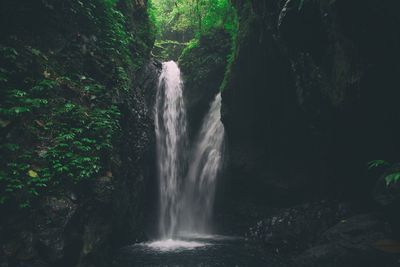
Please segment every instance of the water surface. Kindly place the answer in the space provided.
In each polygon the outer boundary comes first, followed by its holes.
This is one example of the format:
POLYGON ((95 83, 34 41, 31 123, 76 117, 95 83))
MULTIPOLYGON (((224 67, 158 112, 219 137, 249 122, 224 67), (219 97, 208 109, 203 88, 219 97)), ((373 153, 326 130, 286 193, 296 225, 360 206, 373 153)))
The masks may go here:
POLYGON ((203 236, 199 235, 188 238, 172 239, 153 241, 137 244, 123 248, 114 263, 114 267, 244 267, 251 266, 258 267, 266 266, 271 267, 284 266, 275 257, 269 256, 260 244, 236 237, 216 236, 203 236))

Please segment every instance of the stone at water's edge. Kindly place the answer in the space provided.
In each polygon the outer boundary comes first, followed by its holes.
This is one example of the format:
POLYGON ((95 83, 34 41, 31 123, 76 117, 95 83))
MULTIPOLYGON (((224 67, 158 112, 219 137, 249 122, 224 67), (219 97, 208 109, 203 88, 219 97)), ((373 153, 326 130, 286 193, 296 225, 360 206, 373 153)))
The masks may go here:
POLYGON ((363 214, 344 219, 324 233, 318 242, 311 248, 307 250, 294 260, 298 266, 310 267, 333 266, 347 267, 360 266, 396 266, 398 263, 398 257, 383 248, 379 247, 379 243, 389 239, 393 236, 390 227, 381 214, 363 214))
POLYGON ((358 208, 354 205, 343 203, 339 203, 324 201, 320 202, 300 205, 295 207, 283 209, 267 218, 259 221, 252 227, 247 234, 249 238, 262 241, 268 249, 275 251, 279 254, 292 253, 298 253, 308 248, 312 244, 316 243, 320 236, 333 225, 358 211, 358 208))
POLYGON ((268 251, 282 257, 291 258, 293 263, 288 266, 322 267, 383 266, 392 266, 397 260, 395 254, 390 254, 390 250, 378 244, 393 239, 393 231, 383 213, 374 213, 354 215, 362 211, 357 205, 345 203, 334 203, 325 201, 312 204, 307 204, 296 207, 285 209, 274 215, 257 223, 248 233, 248 237, 262 242, 268 251))

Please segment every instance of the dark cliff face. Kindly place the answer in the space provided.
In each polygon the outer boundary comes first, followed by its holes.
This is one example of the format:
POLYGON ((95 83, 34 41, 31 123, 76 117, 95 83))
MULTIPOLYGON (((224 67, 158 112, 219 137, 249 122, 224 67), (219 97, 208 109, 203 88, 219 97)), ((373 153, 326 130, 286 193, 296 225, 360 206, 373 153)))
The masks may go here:
POLYGON ((124 115, 121 121, 124 134, 120 140, 121 152, 121 163, 119 189, 116 193, 115 200, 113 209, 117 217, 113 239, 118 243, 144 239, 146 227, 145 223, 146 210, 148 206, 153 204, 154 199, 148 199, 154 197, 155 179, 156 175, 155 170, 155 137, 153 108, 155 103, 156 90, 158 85, 158 80, 161 69, 161 63, 151 60, 143 68, 138 78, 138 82, 130 97, 123 105, 124 115))
POLYGON ((392 266, 397 259, 380 246, 383 240, 399 238, 398 189, 396 185, 384 186, 384 178, 367 172, 367 161, 383 157, 397 163, 399 159, 399 113, 396 102, 399 97, 400 53, 398 48, 400 43, 398 1, 323 0, 249 1, 234 1, 238 11, 240 23, 236 57, 232 67, 232 72, 222 96, 223 101, 222 114, 229 146, 227 171, 217 209, 226 225, 231 223, 235 229, 246 230, 249 224, 253 224, 248 237, 263 241, 266 247, 288 258, 293 257, 293 266, 392 266), (236 225, 237 218, 246 218, 236 225))
POLYGON ((183 92, 186 104, 190 138, 193 139, 200 127, 203 119, 209 108, 222 83, 227 64, 227 58, 231 48, 231 39, 230 34, 220 29, 215 29, 210 32, 201 36, 198 42, 191 47, 185 49, 179 59, 179 66, 182 72, 185 86, 183 92))
POLYGON ((396 29, 400 19, 396 9, 399 5, 396 1, 321 1, 234 1, 239 12, 240 24, 237 54, 228 86, 223 93, 223 119, 230 148, 230 178, 235 196, 243 196, 240 202, 251 202, 269 205, 285 205, 323 197, 339 197, 361 199, 370 194, 376 178, 367 176, 366 163, 375 158, 386 158, 394 160, 398 158, 399 139, 398 112, 396 102, 399 96, 399 64, 400 54, 398 48, 400 37, 396 29))
MULTIPOLYGON (((60 171, 58 175, 50 176, 49 181, 29 199, 29 203, 22 203, 20 208, 15 206, 26 194, 29 183, 20 186, 21 190, 10 193, 9 201, 0 206, 0 266, 110 266, 111 253, 114 249, 127 243, 143 238, 144 208, 154 169, 154 140, 153 107, 158 78, 161 66, 149 58, 153 39, 147 14, 145 1, 120 1, 117 8, 120 13, 114 11, 102 1, 89 3, 77 1, 62 2, 38 1, 5 1, 1 3, 0 49, 1 92, 2 105, 6 103, 8 88, 18 88, 28 95, 39 94, 49 106, 38 108, 11 121, 7 126, 1 126, 1 143, 16 143, 27 151, 31 150, 30 167, 36 170, 28 179, 43 178, 45 171, 52 170, 52 162, 65 159, 68 153, 57 152, 53 161, 48 162, 42 158, 59 141, 56 128, 70 134, 77 130, 88 136, 73 135, 69 150, 80 156, 75 159, 92 157, 100 162, 100 170, 87 179, 79 180, 76 174, 66 175, 60 171), (85 150, 91 152, 82 152, 73 145, 92 140, 85 150), (107 142, 106 148, 92 149, 103 136, 107 142), (102 134, 96 134, 96 126, 113 129, 102 134), (44 94, 38 85, 49 84, 50 91, 44 94), (48 134, 45 129, 47 121, 51 122, 53 132, 48 134), (113 38, 129 43, 125 46, 119 46, 121 42, 113 43, 113 38), (67 104, 76 109, 62 111, 67 104), (54 114, 61 114, 60 119, 52 121, 54 114), (126 39, 126 33, 132 34, 132 39, 126 39), (36 151, 44 151, 40 156, 36 151)), ((7 161, 19 162, 18 151, 6 155, 2 149, 2 161, 1 172, 7 171, 7 161)), ((91 162, 78 166, 80 170, 96 164, 91 162)), ((4 180, 0 179, 0 191, 4 194, 4 180)))

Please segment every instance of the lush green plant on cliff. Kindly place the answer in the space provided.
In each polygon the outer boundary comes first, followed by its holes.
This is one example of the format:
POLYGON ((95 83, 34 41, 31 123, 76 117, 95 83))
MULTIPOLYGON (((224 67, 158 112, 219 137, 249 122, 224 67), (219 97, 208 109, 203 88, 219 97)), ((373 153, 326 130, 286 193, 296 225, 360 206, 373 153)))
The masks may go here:
POLYGON ((236 24, 232 25, 233 26, 237 28, 232 28, 231 33, 231 50, 227 58, 227 65, 225 73, 224 78, 220 87, 221 92, 226 88, 228 80, 229 80, 231 76, 231 72, 234 61, 236 57, 238 37, 238 30, 237 15, 235 12, 235 16, 236 24))
POLYGON ((37 196, 44 188, 59 185, 75 184, 98 175, 103 168, 104 160, 101 156, 110 154, 113 149, 113 140, 119 133, 119 110, 104 98, 105 87, 96 83, 92 80, 82 81, 74 81, 66 77, 58 77, 53 79, 42 79, 30 88, 18 89, 6 89, 0 111, 2 131, 6 134, 2 139, 2 143, 0 147, 2 164, 0 175, 0 203, 4 203, 9 200, 16 201, 22 207, 26 207, 29 203, 31 198, 37 196), (87 103, 77 100, 69 100, 57 97, 57 93, 61 95, 66 88, 70 90, 78 90, 80 96, 90 101, 87 103))
MULTIPOLYGON (((29 21, 19 21, 12 25, 30 23, 33 37, 19 28, 8 28, 9 34, 0 37, 0 204, 28 207, 32 201, 45 194, 58 191, 62 188, 75 186, 109 172, 113 153, 117 149, 115 145, 120 133, 120 114, 116 98, 128 93, 132 86, 132 75, 143 63, 148 43, 149 27, 145 17, 140 32, 136 32, 130 21, 118 7, 133 4, 126 0, 93 0, 87 1, 74 0, 63 3, 43 1, 33 4, 37 13, 29 15, 39 17, 44 20, 48 19, 53 23, 38 23, 30 17, 26 16, 29 21), (54 40, 54 26, 58 30, 62 27, 65 40, 61 39, 53 45, 44 40, 54 40)), ((7 12, 32 12, 20 3, 7 12)), ((128 15, 133 10, 125 10, 128 15)))
POLYGON ((392 183, 396 183, 400 181, 400 169, 395 167, 395 164, 391 164, 388 162, 384 160, 373 160, 375 161, 371 161, 367 164, 369 169, 374 169, 379 168, 384 170, 385 172, 385 179, 388 186, 392 183))

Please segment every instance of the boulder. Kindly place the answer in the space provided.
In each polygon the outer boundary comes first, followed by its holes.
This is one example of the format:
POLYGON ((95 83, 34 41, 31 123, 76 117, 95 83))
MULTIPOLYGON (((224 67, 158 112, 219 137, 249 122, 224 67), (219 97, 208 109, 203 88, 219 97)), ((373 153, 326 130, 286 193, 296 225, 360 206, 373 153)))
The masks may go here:
POLYGON ((273 250, 277 253, 293 253, 305 250, 315 244, 323 233, 333 225, 350 214, 351 214, 357 209, 353 205, 345 203, 336 203, 323 201, 315 203, 306 204, 290 208, 284 209, 268 218, 258 222, 256 226, 250 228, 248 235, 251 239, 261 240, 268 249, 273 250))
POLYGON ((398 259, 387 251, 381 244, 386 240, 392 236, 390 227, 381 214, 361 214, 343 220, 325 232, 315 246, 307 250, 298 257, 295 258, 295 262, 301 266, 307 266, 334 267, 339 266, 343 267, 358 266, 394 266, 398 259))

